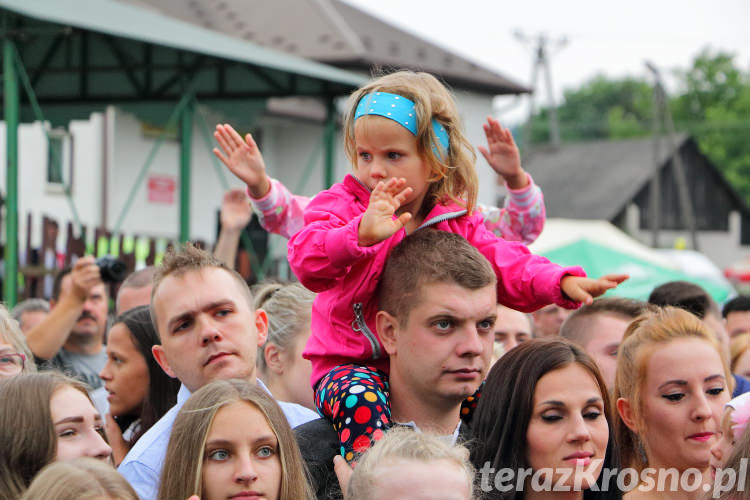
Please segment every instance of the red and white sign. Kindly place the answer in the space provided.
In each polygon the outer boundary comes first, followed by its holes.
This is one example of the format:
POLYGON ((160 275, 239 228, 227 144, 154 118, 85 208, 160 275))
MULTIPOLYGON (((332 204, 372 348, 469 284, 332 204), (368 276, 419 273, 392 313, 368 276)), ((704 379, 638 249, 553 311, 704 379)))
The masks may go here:
POLYGON ((152 203, 173 204, 175 200, 176 182, 175 178, 171 176, 153 174, 148 177, 148 201, 152 203))

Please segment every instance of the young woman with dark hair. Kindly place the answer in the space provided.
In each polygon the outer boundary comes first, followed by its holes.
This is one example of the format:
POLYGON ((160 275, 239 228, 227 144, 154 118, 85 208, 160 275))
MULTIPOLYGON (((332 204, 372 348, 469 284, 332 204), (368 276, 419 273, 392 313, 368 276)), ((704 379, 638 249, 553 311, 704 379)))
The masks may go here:
POLYGON ((507 500, 545 498, 612 499, 621 497, 614 480, 605 482, 600 471, 619 467, 610 425, 609 399, 606 387, 594 362, 580 347, 565 339, 534 339, 521 344, 503 356, 491 369, 472 422, 474 441, 472 460, 478 472, 486 498, 507 500), (481 477, 492 469, 513 471, 513 478, 481 477), (552 491, 557 484, 570 491, 552 491), (522 470, 530 474, 524 479, 522 470), (591 484, 590 478, 594 478, 596 485, 591 484))
POLYGON ((151 352, 152 346, 161 343, 153 325, 148 306, 140 306, 129 310, 117 317, 109 331, 107 347, 108 360, 100 374, 108 394, 110 410, 106 423, 106 430, 112 445, 115 464, 119 464, 135 442, 175 404, 180 384, 178 380, 168 376, 155 361, 151 352))

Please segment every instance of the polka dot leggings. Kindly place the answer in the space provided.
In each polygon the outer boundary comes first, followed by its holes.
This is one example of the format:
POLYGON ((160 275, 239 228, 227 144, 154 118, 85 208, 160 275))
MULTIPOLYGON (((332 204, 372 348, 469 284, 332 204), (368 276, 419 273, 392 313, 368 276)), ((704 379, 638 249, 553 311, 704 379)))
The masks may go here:
MULTIPOLYGON (((387 429, 392 426, 389 396, 389 384, 387 375, 381 371, 362 365, 347 364, 336 367, 320 380, 315 390, 315 403, 321 415, 332 422, 340 440, 340 454, 351 464, 359 453, 363 453, 376 441, 380 440, 387 429)), ((479 389, 461 404, 461 419, 468 424, 477 405, 484 382, 479 389)))
POLYGON ((332 422, 340 440, 341 446, 341 455, 350 463, 355 459, 355 455, 366 451, 372 443, 382 438, 385 430, 391 426, 391 413, 389 403, 389 387, 387 375, 381 371, 365 366, 348 364, 336 367, 320 380, 315 390, 315 403, 321 415, 332 422))

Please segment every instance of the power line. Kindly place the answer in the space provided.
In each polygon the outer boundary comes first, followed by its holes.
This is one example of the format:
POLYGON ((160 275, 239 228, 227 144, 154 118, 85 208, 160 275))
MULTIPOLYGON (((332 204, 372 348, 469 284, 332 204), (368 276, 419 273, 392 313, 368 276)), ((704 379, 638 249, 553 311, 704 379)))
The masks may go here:
POLYGON ((534 59, 532 65, 531 86, 532 92, 529 96, 529 112, 528 119, 524 128, 522 138, 522 148, 527 151, 531 143, 531 133, 535 104, 535 92, 540 67, 544 73, 545 84, 549 106, 549 119, 550 141, 553 145, 560 145, 560 133, 549 59, 550 52, 562 49, 567 43, 567 38, 561 37, 553 40, 543 33, 539 33, 535 35, 527 35, 517 28, 514 32, 515 39, 532 49, 534 59))

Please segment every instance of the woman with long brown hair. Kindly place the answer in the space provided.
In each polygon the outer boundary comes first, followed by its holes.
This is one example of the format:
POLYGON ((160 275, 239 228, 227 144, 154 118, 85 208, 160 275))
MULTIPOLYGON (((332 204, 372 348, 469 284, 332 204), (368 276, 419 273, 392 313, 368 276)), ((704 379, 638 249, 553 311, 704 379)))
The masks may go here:
POLYGON ((120 463, 130 449, 176 402, 180 383, 178 379, 168 376, 154 359, 151 350, 154 345, 160 344, 160 340, 152 322, 149 306, 139 306, 126 311, 115 319, 108 333, 107 354, 107 361, 99 375, 108 394, 109 412, 106 421, 106 430, 113 448, 113 456, 116 466, 120 463))
POLYGON ((91 401, 84 384, 76 380, 54 372, 45 372, 20 375, 0 382, 0 493, 12 499, 18 498, 27 488, 35 476, 45 465, 58 460, 66 460, 86 456, 103 460, 109 460, 111 450, 103 436, 103 426, 101 417, 91 401))
POLYGON ((185 499, 198 494, 202 500, 213 500, 243 493, 249 496, 262 496, 268 500, 312 500, 313 496, 306 478, 305 469, 294 435, 278 404, 261 388, 240 380, 212 382, 199 389, 188 399, 176 418, 168 446, 162 473, 158 498, 162 500, 185 499))
POLYGON ((620 494, 611 478, 601 473, 604 469, 614 470, 618 463, 610 428, 609 401, 607 389, 596 365, 584 350, 570 341, 554 338, 550 339, 535 339, 522 343, 500 358, 490 371, 472 422, 474 441, 471 460, 481 475, 483 470, 511 470, 516 475, 510 480, 498 482, 499 478, 491 478, 482 486, 487 498, 509 500, 543 498, 616 499, 620 494), (538 488, 534 486, 533 476, 539 476, 538 488), (531 473, 526 478, 523 471, 531 473), (555 489, 561 486, 568 490, 555 489))

